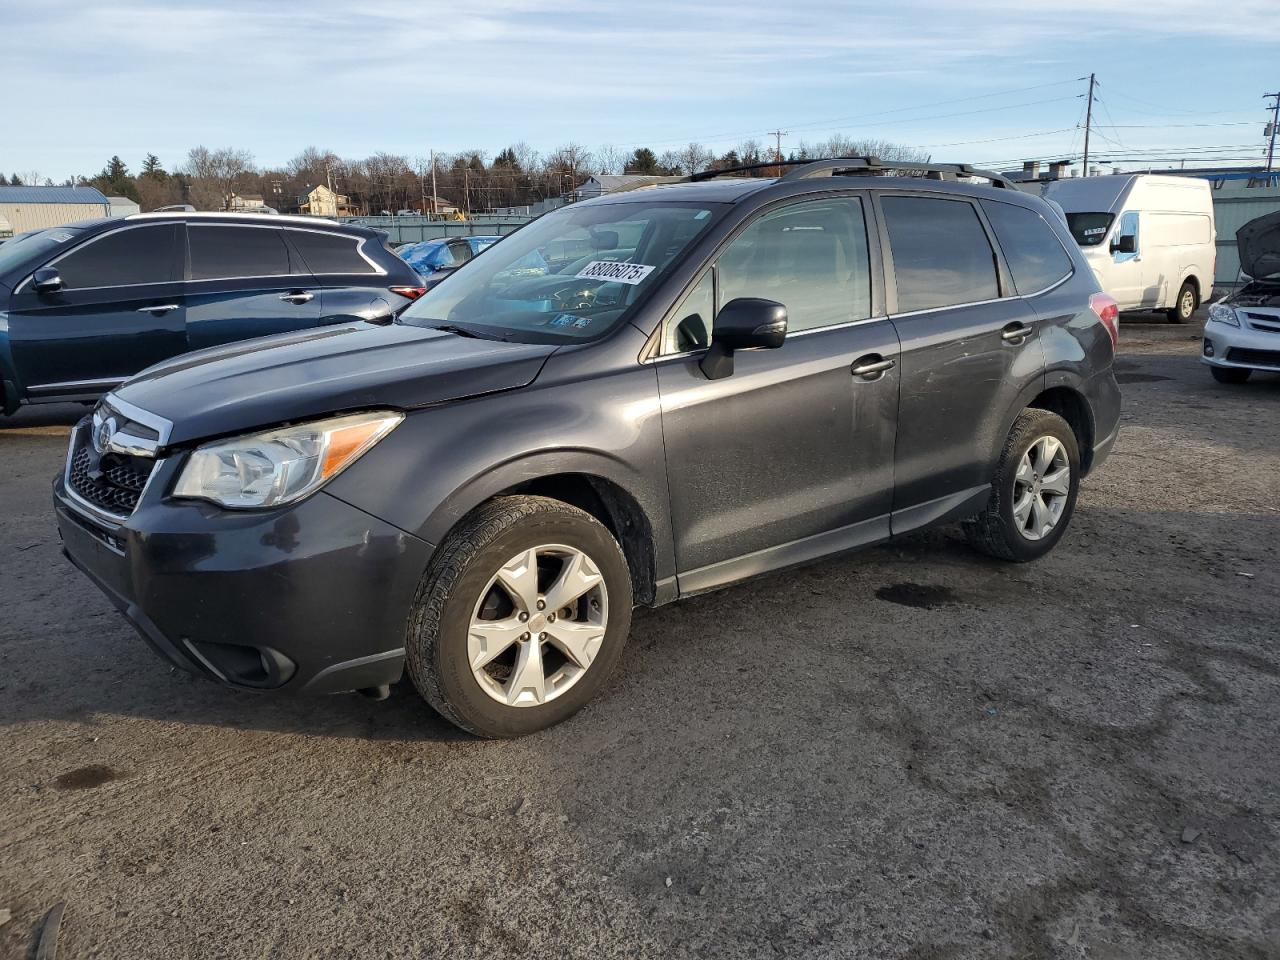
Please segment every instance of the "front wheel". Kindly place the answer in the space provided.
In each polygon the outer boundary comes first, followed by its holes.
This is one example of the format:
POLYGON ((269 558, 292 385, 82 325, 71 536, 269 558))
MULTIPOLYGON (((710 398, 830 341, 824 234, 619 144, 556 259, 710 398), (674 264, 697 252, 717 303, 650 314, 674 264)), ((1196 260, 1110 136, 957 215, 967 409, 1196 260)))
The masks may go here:
POLYGON ((1022 412, 1015 421, 1002 451, 986 509, 963 526, 970 543, 980 551, 1002 559, 1019 562, 1035 560, 1047 554, 1063 536, 1072 516, 1078 493, 1080 476, 1080 457, 1075 435, 1065 420, 1050 411, 1031 408, 1022 412))
POLYGON ((481 737, 520 737, 562 721, 580 709, 601 689, 618 661, 629 631, 632 601, 630 573, 623 553, 609 530, 584 511, 552 499, 529 496, 500 497, 475 510, 445 541, 421 584, 406 635, 406 667, 417 689, 444 718, 481 737))
POLYGON ((1245 383, 1250 377, 1252 370, 1247 368, 1210 366, 1212 377, 1219 383, 1236 385, 1245 383))
POLYGON ((1198 300, 1195 287, 1189 282, 1184 282, 1179 291, 1173 307, 1166 312, 1170 321, 1174 323, 1185 323, 1189 322, 1198 306, 1198 300))

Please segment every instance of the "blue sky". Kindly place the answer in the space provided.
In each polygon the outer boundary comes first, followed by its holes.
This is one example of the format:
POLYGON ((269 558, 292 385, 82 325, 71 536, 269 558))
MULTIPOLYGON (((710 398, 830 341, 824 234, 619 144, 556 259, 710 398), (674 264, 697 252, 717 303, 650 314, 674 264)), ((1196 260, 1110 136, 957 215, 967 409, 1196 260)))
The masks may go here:
POLYGON ((1275 27, 1274 0, 1124 0, 852 3, 755 0, 629 4, 531 0, 438 4, 421 0, 156 2, 152 0, 0 0, 7 93, 0 171, 38 172, 55 180, 97 172, 116 153, 135 171, 148 151, 174 169, 193 145, 247 148, 260 166, 280 166, 307 144, 356 158, 381 150, 414 157, 478 147, 491 154, 518 140, 546 152, 570 140, 587 147, 675 149, 694 139, 722 151, 743 139, 785 129, 784 149, 839 133, 923 147, 936 159, 1001 165, 1024 158, 1079 154, 1084 84, 1076 79, 1095 70, 1101 83, 1094 149, 1113 156, 1261 156, 1264 93, 1280 89, 1280 30, 1275 27))

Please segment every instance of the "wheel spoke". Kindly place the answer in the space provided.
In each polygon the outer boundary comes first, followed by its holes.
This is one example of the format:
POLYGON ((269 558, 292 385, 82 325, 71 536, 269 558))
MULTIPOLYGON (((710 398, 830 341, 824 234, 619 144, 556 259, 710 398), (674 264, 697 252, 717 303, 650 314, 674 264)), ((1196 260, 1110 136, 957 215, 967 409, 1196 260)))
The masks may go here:
POLYGON ((468 637, 468 655, 473 670, 481 670, 503 653, 525 632, 525 625, 512 617, 501 620, 490 621, 474 619, 470 625, 468 637))
POLYGON ((1032 451, 1029 451, 1022 459, 1015 476, 1016 482, 1020 484, 1029 484, 1033 481, 1034 469, 1031 458, 1032 451))
POLYGON ((1046 534, 1052 525, 1052 515, 1047 505, 1044 501, 1042 495, 1036 495, 1031 498, 1032 502, 1031 507, 1032 513, 1033 531, 1037 538, 1046 534))
POLYGON ((602 581, 602 577, 588 556, 580 552, 576 552, 565 559, 563 568, 556 580, 547 591, 545 596, 546 608, 551 611, 557 611, 573 603, 602 581))
POLYGON ((519 641, 517 660, 511 676, 505 688, 506 702, 513 706, 529 706, 543 703, 545 698, 545 677, 540 638, 536 635, 527 641, 519 641))
POLYGON ((1070 468, 1064 465, 1043 477, 1041 484, 1043 491, 1065 497, 1069 492, 1070 482, 1070 468))
POLYGON ((605 629, 603 625, 565 620, 559 620, 547 626, 547 639, 577 666, 584 670, 588 668, 596 655, 604 639, 605 629))
POLYGON ((1060 447, 1060 442, 1055 438, 1045 435, 1037 444, 1037 454, 1036 471, 1043 477, 1051 468, 1054 459, 1060 447))
POLYGON ((1013 509, 1014 518, 1021 530, 1027 530, 1028 526, 1028 519, 1034 502, 1036 498, 1031 492, 1027 491, 1015 502, 1013 509))
POLYGON ((537 553, 535 549, 530 549, 514 558, 498 571, 497 577, 498 581, 510 596, 518 610, 525 612, 531 612, 535 609, 538 596, 538 583, 537 553))

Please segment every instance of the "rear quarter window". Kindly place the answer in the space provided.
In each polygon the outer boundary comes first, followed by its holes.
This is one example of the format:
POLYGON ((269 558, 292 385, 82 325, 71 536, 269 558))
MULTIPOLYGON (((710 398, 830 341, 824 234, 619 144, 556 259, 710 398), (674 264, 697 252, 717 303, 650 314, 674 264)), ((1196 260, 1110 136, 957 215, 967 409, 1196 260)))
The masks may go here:
POLYGON ((1033 294, 1053 285, 1070 274, 1073 268, 1072 262, 1052 228, 1036 211, 1018 205, 982 199, 982 206, 993 228, 1019 294, 1024 295, 1033 294))
POLYGON ((359 253, 358 246, 361 238, 349 236, 300 230, 289 230, 289 238, 312 274, 375 274, 377 269, 359 253))

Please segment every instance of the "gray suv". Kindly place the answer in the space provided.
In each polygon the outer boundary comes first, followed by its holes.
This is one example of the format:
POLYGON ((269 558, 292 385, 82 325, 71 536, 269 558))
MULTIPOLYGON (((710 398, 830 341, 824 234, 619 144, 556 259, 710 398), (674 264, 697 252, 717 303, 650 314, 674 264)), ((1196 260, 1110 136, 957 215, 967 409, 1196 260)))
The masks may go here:
POLYGON ((159 364, 111 392, 75 430, 53 497, 66 552, 168 662, 235 687, 382 694, 404 673, 443 716, 481 736, 520 736, 567 718, 600 690, 620 658, 634 604, 657 605, 937 524, 961 521, 977 549, 1010 561, 1031 561, 1050 551, 1068 528, 1080 481, 1113 447, 1121 402, 1112 368, 1117 316, 1055 210, 991 174, 961 166, 885 167, 869 157, 798 165, 776 180, 717 175, 580 202, 540 218, 451 274, 389 324, 355 323, 213 348, 159 364))

